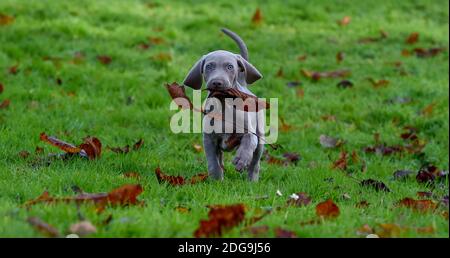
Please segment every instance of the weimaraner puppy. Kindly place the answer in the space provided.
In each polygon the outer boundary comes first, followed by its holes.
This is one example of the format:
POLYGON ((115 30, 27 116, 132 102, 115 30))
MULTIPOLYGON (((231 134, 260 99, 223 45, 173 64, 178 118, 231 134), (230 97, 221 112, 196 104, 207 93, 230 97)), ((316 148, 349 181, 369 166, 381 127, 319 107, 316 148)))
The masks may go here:
MULTIPOLYGON (((242 39, 235 33, 223 27, 222 31, 236 42, 240 49, 240 55, 223 50, 219 50, 211 52, 205 55, 198 60, 191 69, 184 80, 183 84, 197 90, 201 88, 203 80, 205 81, 207 89, 210 90, 210 95, 213 90, 225 90, 230 88, 234 88, 245 93, 256 96, 248 90, 247 86, 262 78, 261 74, 248 60, 248 51, 246 46, 242 39)), ((255 133, 236 130, 236 122, 231 134, 229 131, 215 132, 206 132, 203 128, 203 142, 208 165, 208 172, 210 177, 219 180, 223 180, 223 151, 231 151, 237 147, 236 155, 233 161, 236 170, 240 172, 244 170, 248 170, 248 177, 250 181, 258 181, 259 177, 260 161, 264 147, 263 141, 254 134, 262 135, 258 125, 255 133)), ((205 116, 202 124, 210 123, 210 120, 206 121, 207 116, 205 116)), ((247 128, 247 120, 243 126, 247 128)), ((260 125, 265 122, 259 120, 260 125)))

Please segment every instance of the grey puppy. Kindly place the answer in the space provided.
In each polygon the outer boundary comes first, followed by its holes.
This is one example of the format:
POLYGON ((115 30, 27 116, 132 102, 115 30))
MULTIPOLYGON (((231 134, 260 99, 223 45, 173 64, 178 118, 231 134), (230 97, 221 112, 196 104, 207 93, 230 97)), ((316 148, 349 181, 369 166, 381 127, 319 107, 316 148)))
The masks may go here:
MULTIPOLYGON (((242 39, 235 33, 223 27, 222 31, 236 42, 240 49, 240 55, 223 50, 219 50, 208 53, 199 59, 193 66, 184 80, 183 84, 197 90, 201 88, 204 79, 207 89, 212 90, 224 90, 229 88, 233 88, 254 96, 254 94, 248 90, 247 86, 262 78, 261 74, 248 60, 248 51, 246 46, 242 39)), ((223 151, 231 151, 237 147, 236 155, 233 161, 236 170, 240 172, 244 170, 248 170, 248 177, 250 181, 258 181, 259 177, 260 161, 264 147, 263 142, 255 135, 246 131, 237 134, 234 129, 233 133, 218 132, 207 133, 203 131, 203 142, 208 165, 208 172, 210 177, 219 180, 223 180, 223 151)), ((262 135, 258 128, 256 134, 262 135)))

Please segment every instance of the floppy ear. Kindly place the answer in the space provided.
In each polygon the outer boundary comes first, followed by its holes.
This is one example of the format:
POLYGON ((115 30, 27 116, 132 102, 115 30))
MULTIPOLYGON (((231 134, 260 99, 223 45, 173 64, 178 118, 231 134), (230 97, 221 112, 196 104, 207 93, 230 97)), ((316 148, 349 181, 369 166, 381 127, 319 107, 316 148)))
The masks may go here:
POLYGON ((237 62, 241 69, 241 72, 244 72, 245 76, 245 80, 247 84, 251 84, 260 79, 263 77, 259 71, 250 63, 241 56, 239 55, 237 55, 237 62))
POLYGON ((183 84, 197 90, 201 88, 202 84, 202 78, 204 61, 204 57, 200 58, 202 59, 199 59, 189 72, 183 82, 183 84))

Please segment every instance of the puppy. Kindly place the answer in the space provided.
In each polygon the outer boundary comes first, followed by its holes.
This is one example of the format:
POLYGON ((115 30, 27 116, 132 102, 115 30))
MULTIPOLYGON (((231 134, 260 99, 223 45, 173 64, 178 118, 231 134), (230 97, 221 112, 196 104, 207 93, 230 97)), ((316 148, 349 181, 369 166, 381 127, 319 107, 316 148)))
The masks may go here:
MULTIPOLYGON (((204 116, 203 121, 203 141, 208 167, 208 172, 210 177, 218 180, 223 180, 223 151, 230 151, 237 148, 236 155, 232 161, 237 171, 241 172, 244 170, 248 170, 248 179, 251 181, 258 181, 260 166, 260 159, 262 155, 264 147, 261 136, 263 132, 259 127, 265 123, 262 119, 249 119, 250 112, 245 112, 229 105, 223 100, 219 100, 223 109, 219 110, 222 114, 230 111, 235 115, 232 123, 222 122, 221 131, 206 132, 204 128, 220 121, 213 120, 208 116, 204 116), (228 126, 232 126, 231 133, 229 129, 228 126), (244 128, 244 131, 238 130, 244 128)), ((209 98, 209 95, 216 90, 225 90, 233 88, 250 95, 255 96, 246 86, 249 85, 262 78, 261 74, 248 60, 248 51, 246 46, 242 39, 235 33, 227 29, 222 29, 222 31, 236 42, 240 49, 240 55, 223 50, 219 50, 208 53, 199 59, 193 66, 184 80, 183 84, 197 90, 201 88, 203 81, 205 81, 206 87, 210 92, 205 105, 214 108, 213 98, 209 98)), ((219 112, 216 110, 208 110, 212 112, 219 112)))

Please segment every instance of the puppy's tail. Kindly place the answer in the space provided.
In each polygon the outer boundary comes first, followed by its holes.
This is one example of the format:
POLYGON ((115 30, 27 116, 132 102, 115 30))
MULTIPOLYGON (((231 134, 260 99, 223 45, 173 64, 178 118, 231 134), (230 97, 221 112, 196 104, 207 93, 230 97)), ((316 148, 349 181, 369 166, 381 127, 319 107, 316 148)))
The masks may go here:
POLYGON ((242 57, 246 60, 248 60, 248 50, 246 45, 242 39, 235 33, 225 28, 223 28, 220 30, 231 38, 236 42, 240 49, 240 53, 242 57))

